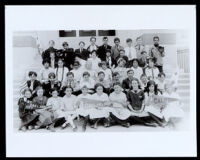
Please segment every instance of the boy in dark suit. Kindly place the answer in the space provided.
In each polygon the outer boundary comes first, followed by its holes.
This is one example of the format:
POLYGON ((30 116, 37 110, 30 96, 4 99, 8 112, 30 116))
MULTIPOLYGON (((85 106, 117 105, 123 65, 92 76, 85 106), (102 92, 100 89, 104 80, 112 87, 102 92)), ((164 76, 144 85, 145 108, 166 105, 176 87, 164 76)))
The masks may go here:
POLYGON ((100 61, 105 61, 106 59, 106 52, 107 50, 111 50, 111 46, 109 45, 108 44, 108 37, 103 37, 103 45, 99 47, 97 51, 97 56, 102 60, 100 61))
POLYGON ((49 43, 49 48, 45 50, 42 54, 42 58, 43 60, 48 58, 49 60, 50 56, 50 52, 52 52, 56 53, 58 50, 54 48, 55 44, 56 43, 52 40, 50 40, 49 43))
POLYGON ((80 57, 84 60, 87 60, 89 57, 89 51, 88 53, 87 49, 83 48, 85 47, 85 44, 82 40, 80 43, 79 41, 79 46, 80 48, 75 50, 75 54, 77 55, 78 54, 82 56, 80 57))
POLYGON ((93 50, 97 50, 98 48, 98 46, 96 44, 96 38, 95 37, 91 37, 90 40, 91 45, 88 46, 87 50, 89 53, 90 54, 93 50))

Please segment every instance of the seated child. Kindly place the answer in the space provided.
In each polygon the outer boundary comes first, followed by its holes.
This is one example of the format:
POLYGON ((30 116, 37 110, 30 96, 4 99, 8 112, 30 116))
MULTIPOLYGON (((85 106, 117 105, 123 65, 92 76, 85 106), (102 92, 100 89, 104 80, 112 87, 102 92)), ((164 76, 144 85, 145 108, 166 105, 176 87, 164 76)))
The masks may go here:
POLYGON ((36 89, 37 96, 33 99, 33 105, 34 103, 37 107, 35 111, 39 114, 39 117, 37 122, 36 123, 35 129, 37 129, 45 127, 52 130, 53 132, 54 128, 54 127, 50 125, 54 122, 53 121, 52 113, 48 111, 48 108, 46 107, 47 101, 47 97, 45 96, 43 96, 44 91, 42 87, 40 86, 39 85, 36 89))
POLYGON ((134 73, 134 77, 138 79, 139 81, 141 74, 142 76, 143 72, 142 67, 141 69, 138 65, 138 60, 136 59, 131 60, 133 61, 133 67, 130 69, 133 69, 134 73))
POLYGON ((74 75, 74 79, 78 82, 80 82, 82 76, 83 70, 81 67, 80 63, 78 62, 80 61, 75 61, 73 67, 73 69, 69 72, 72 72, 74 75))
POLYGON ((67 86, 64 89, 65 95, 66 96, 62 97, 62 101, 63 105, 62 110, 64 111, 65 117, 66 122, 62 125, 63 130, 67 125, 68 124, 70 124, 73 129, 74 132, 75 130, 76 132, 77 128, 74 123, 73 120, 74 122, 74 120, 77 116, 76 110, 77 108, 75 104, 76 104, 76 98, 77 100, 76 96, 72 95, 72 88, 67 86))
POLYGON ((112 76, 113 76, 111 83, 111 85, 109 93, 112 93, 114 90, 114 85, 115 83, 119 83, 122 84, 122 82, 120 80, 120 76, 118 72, 114 72, 112 76))
POLYGON ((134 79, 133 75, 134 77, 134 71, 131 69, 130 68, 127 72, 128 77, 122 81, 122 87, 124 90, 126 94, 132 87, 132 80, 134 79))
POLYGON ((29 130, 33 129, 33 124, 34 126, 39 116, 38 114, 34 112, 34 107, 35 107, 32 103, 32 98, 31 100, 32 94, 32 93, 30 89, 29 88, 25 88, 27 89, 24 89, 23 93, 23 97, 19 99, 18 103, 19 109, 18 107, 19 115, 19 116, 21 120, 21 124, 19 128, 19 130, 20 130, 26 131, 27 127, 29 130))
POLYGON ((141 86, 140 84, 142 90, 144 90, 147 85, 148 79, 146 75, 144 74, 142 74, 140 78, 140 79, 141 84, 140 82, 141 86))
POLYGON ((88 72, 84 72, 83 74, 83 78, 80 82, 80 88, 81 88, 86 85, 88 89, 89 94, 90 93, 94 93, 94 89, 95 81, 91 78, 90 77, 90 73, 88 72))
POLYGON ((41 85, 39 81, 37 79, 37 73, 33 71, 30 71, 28 75, 30 80, 29 80, 26 82, 29 89, 31 89, 32 93, 32 97, 35 97, 36 95, 36 88, 41 85))
POLYGON ((164 91, 164 87, 166 83, 165 78, 165 74, 162 72, 161 71, 158 75, 158 80, 156 82, 158 86, 158 90, 161 91, 162 94, 164 91))
POLYGON ((146 67, 144 72, 147 76, 149 80, 156 80, 158 76, 159 72, 158 68, 154 66, 155 60, 151 58, 149 58, 147 62, 148 62, 148 67, 146 67))
POLYGON ((86 60, 83 60, 81 55, 79 54, 75 54, 75 60, 73 60, 79 62, 81 70, 82 69, 83 69, 86 63, 86 60))
POLYGON ((111 69, 107 68, 106 62, 104 61, 102 61, 99 65, 100 69, 98 70, 104 72, 105 76, 105 80, 107 80, 111 82, 112 78, 112 73, 111 69))
POLYGON ((68 68, 64 66, 64 63, 62 59, 58 59, 58 63, 57 61, 58 64, 56 68, 55 67, 55 72, 56 78, 60 83, 61 81, 61 86, 66 77, 67 72, 69 71, 68 68))
POLYGON ((138 60, 139 64, 138 62, 139 67, 143 68, 144 69, 147 65, 147 60, 148 56, 146 51, 142 51, 141 54, 140 58, 138 60))
POLYGON ((60 90, 61 84, 59 81, 57 81, 55 74, 56 73, 49 73, 49 77, 48 75, 49 78, 47 82, 46 80, 46 82, 42 84, 42 86, 44 90, 44 96, 49 97, 47 98, 51 97, 51 93, 50 95, 51 90, 55 88, 55 87, 59 90, 60 90))
POLYGON ((109 94, 111 83, 110 81, 106 80, 105 79, 105 73, 101 71, 99 72, 98 73, 98 78, 96 82, 96 84, 99 83, 103 85, 105 90, 105 93, 109 94))
POLYGON ((113 72, 118 72, 120 75, 120 81, 122 81, 126 76, 127 78, 127 68, 125 66, 126 62, 123 58, 119 58, 121 59, 118 59, 117 64, 119 65, 117 67, 113 69, 113 72))
POLYGON ((92 61, 86 61, 85 67, 83 68, 83 72, 89 72, 90 73, 90 77, 94 80, 98 79, 97 78, 96 70, 95 72, 92 68, 92 61))
POLYGON ((48 82, 49 78, 48 76, 50 72, 51 74, 53 72, 54 74, 54 69, 50 67, 50 63, 48 59, 44 59, 42 63, 44 66, 45 67, 40 70, 40 75, 39 73, 40 77, 40 81, 42 84, 48 82))

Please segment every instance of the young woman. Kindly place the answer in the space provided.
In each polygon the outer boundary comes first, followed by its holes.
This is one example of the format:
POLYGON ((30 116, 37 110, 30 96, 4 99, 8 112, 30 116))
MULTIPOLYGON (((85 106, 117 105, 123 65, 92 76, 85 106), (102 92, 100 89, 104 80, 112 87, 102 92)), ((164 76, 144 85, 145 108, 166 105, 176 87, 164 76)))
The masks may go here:
POLYGON ((130 69, 133 69, 134 73, 134 77, 138 79, 140 79, 140 77, 143 73, 143 72, 142 68, 138 66, 138 62, 139 64, 138 59, 134 59, 132 60, 133 64, 133 67, 130 69))
POLYGON ((129 92, 128 90, 127 97, 127 99, 128 107, 131 112, 130 123, 134 124, 134 122, 139 122, 141 124, 148 126, 152 126, 152 125, 148 123, 143 120, 142 121, 142 117, 145 117, 150 116, 145 112, 144 111, 144 103, 143 105, 144 98, 144 94, 143 90, 140 89, 139 80, 137 79, 133 79, 132 84, 132 88, 129 92))
POLYGON ((77 108, 75 104, 76 104, 76 98, 77 100, 76 96, 72 95, 72 88, 67 86, 64 88, 65 94, 65 95, 62 99, 63 106, 62 108, 65 114, 65 118, 66 122, 62 125, 63 130, 67 125, 68 124, 70 124, 74 132, 75 131, 77 130, 77 126, 75 126, 74 122, 73 122, 76 117, 77 117, 76 110, 77 108))
POLYGON ((144 101, 145 107, 145 111, 149 114, 152 119, 154 119, 159 126, 163 127, 163 123, 162 118, 163 120, 163 114, 161 112, 161 107, 159 103, 155 103, 155 100, 156 96, 160 96, 161 94, 162 93, 158 91, 156 83, 154 81, 150 80, 147 84, 147 87, 145 89, 145 103, 144 101))
POLYGON ((65 119, 65 114, 63 108, 62 97, 60 97, 58 96, 59 92, 57 88, 53 88, 51 91, 52 98, 51 96, 47 101, 47 106, 49 109, 49 110, 53 115, 53 122, 52 126, 54 127, 55 126, 59 126, 63 124, 66 120, 65 119))
POLYGON ((92 62, 92 68, 94 71, 98 71, 99 69, 99 63, 101 62, 100 58, 97 57, 97 53, 96 50, 93 50, 91 53, 91 58, 90 58, 87 60, 92 62))
POLYGON ((64 67, 64 63, 62 59, 58 59, 57 66, 55 69, 55 72, 56 78, 61 84, 61 86, 66 77, 67 72, 69 71, 67 67, 64 67))
POLYGON ((77 113, 79 115, 84 118, 84 121, 82 127, 82 131, 85 131, 86 129, 86 127, 89 121, 89 110, 93 107, 90 104, 85 102, 84 99, 90 99, 91 97, 90 93, 89 95, 88 92, 88 88, 85 84, 84 86, 82 86, 81 90, 82 92, 83 93, 78 96, 77 97, 76 105, 78 106, 77 113))
POLYGON ((91 104, 92 102, 92 107, 89 111, 89 116, 92 121, 92 123, 91 127, 97 129, 98 122, 102 119, 110 117, 109 116, 109 112, 107 108, 110 105, 108 95, 103 92, 104 88, 102 84, 98 83, 95 85, 95 89, 96 93, 95 92, 92 96, 91 94, 90 100, 92 101, 91 104))
POLYGON ((37 120, 39 116, 36 112, 34 112, 35 105, 32 104, 32 100, 31 98, 32 94, 30 89, 29 88, 25 88, 27 89, 24 89, 23 93, 23 97, 19 99, 18 103, 19 109, 18 107, 19 112, 19 116, 21 120, 21 124, 19 128, 19 130, 23 130, 24 131, 28 128, 29 130, 33 129, 34 124, 35 125, 37 120))
POLYGON ((42 63, 44 66, 45 67, 40 70, 40 75, 39 73, 40 77, 40 80, 41 84, 46 83, 47 83, 49 79, 48 80, 49 76, 48 77, 49 73, 53 73, 52 72, 54 73, 54 69, 50 67, 50 63, 49 59, 44 59, 42 63))
POLYGON ((53 116, 51 112, 49 112, 47 106, 46 108, 47 101, 47 97, 45 96, 43 96, 44 91, 42 87, 40 86, 39 85, 36 89, 37 93, 37 95, 33 100, 33 105, 34 103, 37 107, 35 111, 39 114, 39 117, 37 122, 36 123, 35 129, 37 129, 45 127, 51 130, 54 130, 54 128, 51 124, 53 123, 53 116))
POLYGON ((49 97, 47 98, 51 97, 51 93, 50 95, 51 90, 55 88, 55 87, 59 90, 60 90, 61 84, 59 81, 57 81, 55 73, 49 73, 48 77, 48 81, 42 84, 42 86, 44 90, 44 96, 49 97))
POLYGON ((109 99, 111 103, 111 108, 110 117, 116 121, 116 122, 125 127, 129 127, 130 125, 131 124, 127 122, 129 121, 127 121, 131 114, 131 113, 127 108, 127 99, 125 93, 122 92, 123 89, 122 88, 120 83, 115 83, 114 86, 114 92, 111 93, 109 97, 109 99))

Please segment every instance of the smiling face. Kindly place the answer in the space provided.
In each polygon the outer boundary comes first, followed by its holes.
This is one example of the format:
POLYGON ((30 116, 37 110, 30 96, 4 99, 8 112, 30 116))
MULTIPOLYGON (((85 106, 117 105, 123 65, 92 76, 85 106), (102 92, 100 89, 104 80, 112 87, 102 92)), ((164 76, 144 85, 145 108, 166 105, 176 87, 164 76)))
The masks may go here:
POLYGON ((30 91, 27 90, 24 94, 24 97, 29 98, 31 98, 32 95, 30 91))
POLYGON ((148 80, 147 76, 142 76, 141 78, 141 82, 144 84, 145 84, 149 81, 148 80))
POLYGON ((134 74, 134 72, 133 71, 129 71, 127 74, 128 78, 133 78, 134 74))
POLYGON ((138 67, 138 63, 135 59, 135 61, 133 61, 133 67, 136 68, 138 67))
POLYGON ((33 73, 30 77, 31 82, 32 81, 36 80, 36 77, 33 73))
POLYGON ((58 67, 61 68, 63 67, 63 62, 64 61, 60 60, 58 62, 58 67))
POLYGON ((86 95, 88 92, 88 88, 85 87, 81 89, 83 95, 86 95))
POLYGON ((90 41, 91 45, 95 45, 96 41, 95 37, 94 39, 93 37, 90 41))
POLYGON ((152 94, 154 91, 155 86, 153 84, 149 86, 149 90, 152 94))
POLYGON ((45 70, 46 69, 50 68, 49 67, 49 63, 48 62, 44 63, 45 70))

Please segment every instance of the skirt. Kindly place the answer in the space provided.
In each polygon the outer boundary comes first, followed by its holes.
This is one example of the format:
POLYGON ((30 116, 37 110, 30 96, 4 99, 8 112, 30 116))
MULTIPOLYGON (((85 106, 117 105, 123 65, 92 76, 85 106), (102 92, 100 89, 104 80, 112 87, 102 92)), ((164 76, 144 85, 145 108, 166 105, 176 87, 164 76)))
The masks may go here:
POLYGON ((108 107, 95 107, 97 108, 92 108, 87 110, 88 114, 90 119, 101 118, 108 118, 110 114, 109 112, 110 108, 108 107))
POLYGON ((53 114, 51 112, 44 110, 40 111, 38 111, 39 117, 38 119, 39 121, 40 126, 46 126, 52 123, 53 123, 53 114))
POLYGON ((161 109, 159 107, 151 106, 145 106, 145 107, 144 111, 148 113, 148 112, 156 116, 161 119, 163 118, 163 114, 161 109))
POLYGON ((32 122, 36 121, 39 116, 37 113, 27 113, 27 114, 22 117, 24 118, 21 118, 21 122, 20 129, 25 126, 31 125, 32 122))

